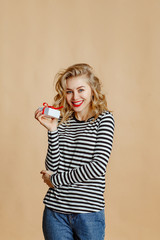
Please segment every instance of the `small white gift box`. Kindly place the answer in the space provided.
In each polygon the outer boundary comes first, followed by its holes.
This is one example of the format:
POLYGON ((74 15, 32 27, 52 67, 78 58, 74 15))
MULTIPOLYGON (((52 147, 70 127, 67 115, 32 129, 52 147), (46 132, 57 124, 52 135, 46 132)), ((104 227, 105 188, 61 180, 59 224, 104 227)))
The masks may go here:
MULTIPOLYGON (((44 115, 45 113, 46 117, 59 118, 60 116, 60 111, 58 110, 46 107, 44 110, 44 115)), ((40 111, 43 111, 43 107, 38 109, 42 110, 40 111)))
POLYGON ((43 106, 45 107, 40 107, 39 109, 41 110, 43 114, 45 114, 46 117, 57 118, 57 120, 60 116, 60 111, 56 109, 64 108, 62 107, 64 106, 57 108, 55 108, 51 106, 47 106, 49 105, 47 103, 43 103, 43 106))

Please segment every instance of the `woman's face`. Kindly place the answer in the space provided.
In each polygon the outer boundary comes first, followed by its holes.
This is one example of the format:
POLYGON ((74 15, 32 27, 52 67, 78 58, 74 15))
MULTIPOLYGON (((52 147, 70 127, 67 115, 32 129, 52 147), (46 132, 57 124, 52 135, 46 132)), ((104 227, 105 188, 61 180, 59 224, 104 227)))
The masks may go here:
POLYGON ((87 82, 87 78, 85 75, 81 75, 83 76, 72 77, 66 80, 66 98, 67 102, 75 112, 81 115, 81 116, 87 114, 87 113, 90 109, 92 96, 92 92, 91 88, 87 82))

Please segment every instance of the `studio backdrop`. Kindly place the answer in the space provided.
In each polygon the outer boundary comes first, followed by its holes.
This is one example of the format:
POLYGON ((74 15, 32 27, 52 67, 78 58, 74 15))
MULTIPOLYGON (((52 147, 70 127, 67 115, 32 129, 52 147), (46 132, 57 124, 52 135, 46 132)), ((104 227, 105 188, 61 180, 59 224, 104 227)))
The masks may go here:
POLYGON ((47 132, 34 118, 34 111, 45 102, 51 105, 55 94, 54 87, 54 76, 60 70, 76 63, 88 63, 93 67, 97 76, 101 79, 103 92, 107 95, 108 107, 113 113, 115 120, 115 131, 113 149, 106 171, 105 209, 106 219, 106 240, 160 240, 159 226, 160 206, 160 176, 159 172, 160 166, 159 156, 160 152, 159 142, 160 136, 159 120, 160 116, 160 75, 159 71, 160 49, 160 0, 0 0, 0 112, 1 116, 0 121, 1 149, 0 212, 1 240, 43 240, 42 228, 43 198, 48 188, 42 181, 40 171, 45 168, 44 162, 47 150, 47 132))

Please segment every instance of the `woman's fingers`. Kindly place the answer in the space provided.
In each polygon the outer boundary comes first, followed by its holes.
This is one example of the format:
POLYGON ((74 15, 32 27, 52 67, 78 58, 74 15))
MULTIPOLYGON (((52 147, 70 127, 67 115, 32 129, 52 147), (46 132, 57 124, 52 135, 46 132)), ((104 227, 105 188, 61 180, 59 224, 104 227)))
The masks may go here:
POLYGON ((42 115, 42 111, 38 109, 35 111, 35 118, 37 119, 40 118, 38 117, 42 115))
POLYGON ((46 130, 53 131, 57 129, 58 122, 58 119, 54 118, 47 117, 46 115, 42 113, 43 111, 39 109, 38 108, 35 112, 35 118, 38 122, 39 121, 40 124, 46 128, 48 129, 46 130))
POLYGON ((54 187, 51 182, 50 177, 50 176, 52 172, 48 170, 49 171, 45 170, 42 170, 40 173, 42 174, 42 178, 44 182, 45 183, 49 186, 48 187, 54 188, 54 187))
POLYGON ((48 170, 45 172, 51 176, 53 173, 52 171, 48 170))
POLYGON ((35 119, 37 119, 42 125, 48 129, 48 124, 50 123, 50 119, 45 117, 45 114, 42 114, 42 111, 39 110, 35 112, 35 119))

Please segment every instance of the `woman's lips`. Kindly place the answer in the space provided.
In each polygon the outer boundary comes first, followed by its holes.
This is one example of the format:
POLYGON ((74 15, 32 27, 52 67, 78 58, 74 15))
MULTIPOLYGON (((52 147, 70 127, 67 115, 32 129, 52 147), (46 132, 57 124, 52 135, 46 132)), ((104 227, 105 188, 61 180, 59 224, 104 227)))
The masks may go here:
POLYGON ((72 104, 74 107, 78 107, 82 105, 83 101, 82 99, 82 101, 74 102, 72 102, 72 104))

